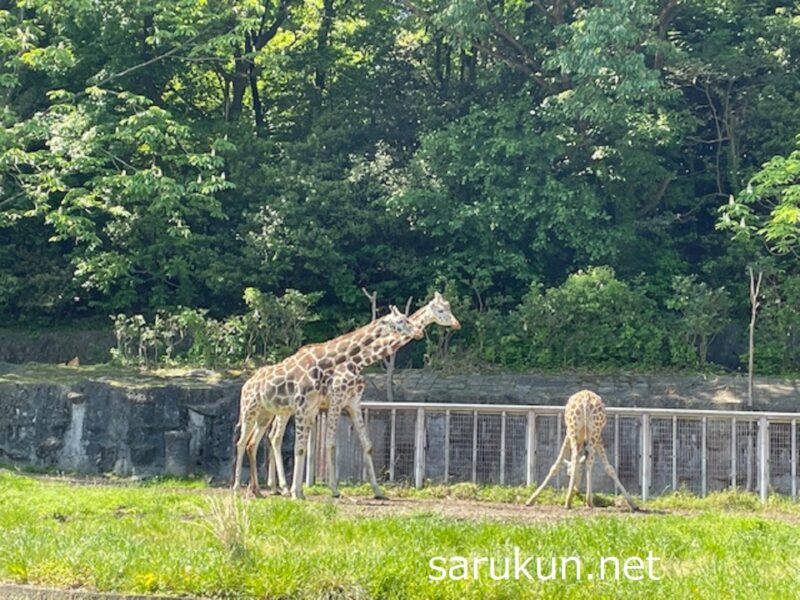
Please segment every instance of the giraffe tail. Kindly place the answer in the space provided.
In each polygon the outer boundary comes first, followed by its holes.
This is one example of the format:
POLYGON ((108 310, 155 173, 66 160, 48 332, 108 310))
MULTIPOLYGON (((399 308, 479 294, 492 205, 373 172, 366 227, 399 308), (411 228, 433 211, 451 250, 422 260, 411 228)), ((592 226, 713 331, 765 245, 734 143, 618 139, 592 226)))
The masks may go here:
POLYGON ((231 478, 230 482, 231 484, 235 481, 236 469, 236 449, 241 433, 241 419, 236 424, 233 431, 233 435, 232 444, 234 459, 231 465, 231 478))
POLYGON ((588 442, 584 441, 581 453, 579 460, 581 463, 585 462, 588 457, 589 453, 589 449, 588 442))

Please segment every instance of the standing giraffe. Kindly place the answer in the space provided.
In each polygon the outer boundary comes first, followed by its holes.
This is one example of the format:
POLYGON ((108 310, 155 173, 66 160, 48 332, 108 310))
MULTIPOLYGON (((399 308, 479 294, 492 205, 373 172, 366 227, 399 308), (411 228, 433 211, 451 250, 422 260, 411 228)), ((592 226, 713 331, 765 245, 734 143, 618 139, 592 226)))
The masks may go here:
POLYGON ((600 396, 588 390, 583 390, 576 393, 569 398, 566 405, 564 415, 566 426, 566 435, 558 456, 545 479, 526 502, 526 506, 530 506, 559 469, 565 460, 568 446, 572 450, 568 467, 570 479, 564 508, 570 509, 572 496, 580 484, 581 476, 580 467, 585 461, 586 475, 586 502, 589 507, 593 506, 591 485, 593 460, 595 453, 599 456, 606 472, 619 487, 632 511, 638 510, 631 497, 618 478, 615 470, 608 461, 602 441, 602 435, 607 419, 605 406, 600 396))
MULTIPOLYGON (((375 497, 380 499, 385 498, 377 481, 372 455, 372 447, 363 418, 360 404, 365 385, 361 371, 367 363, 362 362, 360 368, 341 370, 336 373, 334 385, 340 386, 345 392, 339 396, 343 401, 339 403, 323 403, 320 408, 328 408, 328 417, 326 423, 326 449, 328 481, 333 497, 339 496, 335 456, 335 445, 338 420, 343 409, 348 412, 359 437, 370 483, 375 497)), ((409 317, 412 324, 423 332, 427 326, 433 323, 456 330, 460 329, 460 324, 451 311, 450 304, 439 292, 435 292, 433 299, 409 317)), ((383 339, 373 343, 373 347, 364 351, 376 353, 377 358, 383 358, 395 352, 410 341, 414 336, 398 332, 386 337, 393 338, 388 346, 382 345, 383 339)), ((280 447, 288 420, 287 417, 277 416, 270 432, 271 448, 280 447)), ((276 460, 282 462, 281 452, 272 451, 269 458, 269 474, 268 481, 273 493, 277 493, 275 475, 276 468, 279 473, 283 466, 278 467, 276 460)))
MULTIPOLYGON (((380 338, 391 339, 386 335, 400 333, 421 339, 423 332, 393 306, 391 313, 356 330, 324 343, 304 346, 293 355, 277 364, 260 368, 243 386, 241 392, 239 430, 234 467, 234 490, 239 488, 244 452, 248 453, 250 472, 250 488, 254 495, 260 495, 257 478, 256 450, 272 419, 277 415, 296 416, 294 477, 292 484, 292 497, 302 499, 302 479, 307 438, 316 418, 321 400, 330 394, 336 399, 343 391, 340 385, 334 383, 334 373, 360 364, 363 359, 363 350, 380 338)), ((282 487, 286 487, 282 461, 278 466, 278 474, 282 487)), ((272 446, 272 452, 278 452, 279 448, 272 446)))

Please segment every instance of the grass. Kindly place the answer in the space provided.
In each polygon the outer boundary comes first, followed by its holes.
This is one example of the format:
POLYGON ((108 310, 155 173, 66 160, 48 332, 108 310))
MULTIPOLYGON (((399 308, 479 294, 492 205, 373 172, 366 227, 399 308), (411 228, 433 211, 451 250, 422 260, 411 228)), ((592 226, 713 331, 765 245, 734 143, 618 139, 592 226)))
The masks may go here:
POLYGON ((164 367, 147 369, 109 364, 97 364, 72 367, 61 364, 27 363, 23 365, 4 365, 0 373, 0 384, 9 383, 29 385, 42 384, 56 384, 69 385, 91 380, 101 380, 113 386, 132 388, 142 388, 176 384, 186 387, 196 387, 216 384, 226 379, 239 377, 243 372, 238 370, 214 371, 198 367, 186 366, 164 367))
MULTIPOLYGON (((756 494, 739 491, 727 491, 713 492, 703 499, 686 490, 681 490, 675 493, 665 494, 648 501, 645 508, 654 510, 731 511, 766 513, 776 512, 800 515, 800 503, 792 501, 790 497, 774 494, 770 495, 767 504, 762 504, 756 494)), ((384 485, 386 495, 391 498, 472 500, 477 501, 523 505, 533 490, 533 487, 489 485, 477 485, 473 483, 456 483, 449 485, 426 485, 420 489, 402 485, 384 485)), ((565 491, 546 488, 536 501, 540 505, 564 505, 565 491)), ((372 490, 368 484, 340 485, 340 491, 346 496, 372 497, 372 490)), ((594 492, 593 497, 595 507, 625 506, 622 497, 594 492)), ((312 495, 330 495, 327 486, 318 484, 305 489, 312 495)), ((573 499, 573 507, 584 504, 583 494, 578 492, 573 499)))
MULTIPOLYGON (((800 572, 800 525, 791 518, 774 519, 737 496, 700 500, 679 495, 663 500, 664 506, 698 508, 691 514, 654 514, 634 517, 616 512, 539 524, 450 519, 430 513, 367 518, 350 516, 330 502, 295 502, 278 497, 242 503, 223 492, 167 480, 146 485, 82 485, 0 471, 0 581, 135 593, 185 594, 232 598, 525 598, 649 598, 658 594, 681 598, 786 598, 796 589, 800 572), (660 581, 604 581, 569 578, 563 581, 491 580, 485 572, 478 580, 430 582, 429 559, 434 556, 513 556, 515 546, 524 554, 547 557, 580 556, 586 565, 598 564, 600 556, 657 556, 660 581)), ((452 495, 488 494, 495 501, 502 496, 500 489, 477 490, 453 485, 452 495)), ((394 488, 390 493, 413 495, 407 490, 394 488)), ((795 511, 795 504, 771 508, 795 511)), ((433 488, 427 493, 443 495, 446 491, 433 488)))

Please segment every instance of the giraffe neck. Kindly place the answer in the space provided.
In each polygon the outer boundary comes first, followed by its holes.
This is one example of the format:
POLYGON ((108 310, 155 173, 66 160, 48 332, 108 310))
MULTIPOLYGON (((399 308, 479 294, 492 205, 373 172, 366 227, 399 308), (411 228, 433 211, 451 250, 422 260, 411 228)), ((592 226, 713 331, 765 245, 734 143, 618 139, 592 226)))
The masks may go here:
MULTIPOLYGON (((367 348, 377 340, 384 334, 382 319, 378 319, 354 331, 337 337, 320 345, 324 355, 348 358, 358 356, 364 353, 364 349, 367 348)), ((338 364, 345 361, 334 361, 338 364)))
MULTIPOLYGON (((358 374, 366 367, 389 356, 411 340, 414 336, 395 332, 378 336, 368 343, 363 345, 360 352, 352 357, 348 364, 348 370, 353 374, 358 374)), ((432 315, 426 306, 417 311, 408 318, 414 325, 423 329, 434 320, 432 315)))
MULTIPOLYGON (((413 325, 423 330, 429 325, 435 321, 434 317, 427 304, 412 314, 409 318, 413 325)), ((391 341, 381 358, 388 356, 393 353, 413 339, 413 336, 398 333, 390 335, 383 336, 391 341)))

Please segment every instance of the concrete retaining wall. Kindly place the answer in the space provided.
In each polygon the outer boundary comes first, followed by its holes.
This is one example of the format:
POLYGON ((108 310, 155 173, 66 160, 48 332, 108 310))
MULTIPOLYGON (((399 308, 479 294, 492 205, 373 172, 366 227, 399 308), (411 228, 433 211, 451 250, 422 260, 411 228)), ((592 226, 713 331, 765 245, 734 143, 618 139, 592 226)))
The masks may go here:
MULTIPOLYGON (((7 364, 5 375, 0 368, 0 462, 90 473, 112 472, 124 476, 192 472, 226 480, 230 477, 233 431, 238 415, 238 398, 242 380, 213 380, 204 376, 155 381, 112 381, 99 377, 92 379, 73 378, 70 383, 31 383, 9 377, 7 364)), ((610 406, 627 406, 742 409, 747 386, 742 378, 667 377, 607 377, 531 375, 448 376, 422 371, 399 372, 395 379, 395 396, 398 401, 418 401, 525 404, 562 404, 571 393, 585 387, 599 392, 610 406)), ((785 411, 800 411, 800 392, 795 381, 760 380, 757 386, 758 408, 785 411)), ((370 375, 364 400, 385 400, 385 378, 381 375, 370 375)), ((291 448, 292 438, 287 436, 285 449, 291 448)), ((17 375, 23 367, 14 367, 17 375)))

